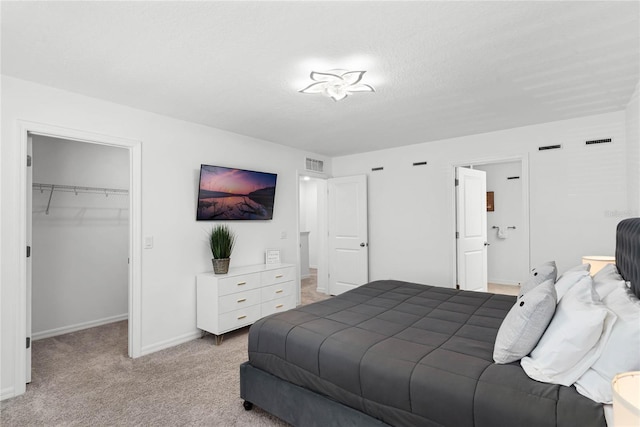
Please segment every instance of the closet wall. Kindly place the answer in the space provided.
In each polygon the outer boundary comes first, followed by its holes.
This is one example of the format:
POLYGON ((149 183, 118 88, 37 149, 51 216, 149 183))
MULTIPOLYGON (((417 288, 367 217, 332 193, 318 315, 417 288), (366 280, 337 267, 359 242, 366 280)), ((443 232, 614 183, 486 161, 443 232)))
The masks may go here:
MULTIPOLYGON (((32 336, 35 340, 127 318, 128 308, 128 203, 128 196, 53 191, 47 215, 46 211, 50 194, 49 190, 40 191, 36 186, 33 190, 32 336)), ((127 189, 129 184, 129 152, 125 149, 38 136, 33 136, 33 183, 127 189)))

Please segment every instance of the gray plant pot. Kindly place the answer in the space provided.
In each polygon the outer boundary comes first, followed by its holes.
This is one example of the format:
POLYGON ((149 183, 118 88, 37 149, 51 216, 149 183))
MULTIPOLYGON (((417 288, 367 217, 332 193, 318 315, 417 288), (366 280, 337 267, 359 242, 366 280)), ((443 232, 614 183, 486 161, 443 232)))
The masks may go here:
POLYGON ((222 259, 214 259, 216 258, 212 259, 213 269, 215 274, 227 274, 229 268, 230 258, 222 259))

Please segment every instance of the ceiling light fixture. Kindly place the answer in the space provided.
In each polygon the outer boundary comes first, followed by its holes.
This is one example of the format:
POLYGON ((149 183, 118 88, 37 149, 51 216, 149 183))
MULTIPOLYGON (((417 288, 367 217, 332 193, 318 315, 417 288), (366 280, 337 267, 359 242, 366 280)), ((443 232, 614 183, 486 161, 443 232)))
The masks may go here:
POLYGON ((319 93, 329 97, 336 101, 343 99, 355 92, 375 92, 374 88, 367 84, 360 83, 365 71, 331 70, 327 72, 321 72, 311 71, 310 78, 315 82, 303 89, 298 91, 302 93, 315 94, 319 93))

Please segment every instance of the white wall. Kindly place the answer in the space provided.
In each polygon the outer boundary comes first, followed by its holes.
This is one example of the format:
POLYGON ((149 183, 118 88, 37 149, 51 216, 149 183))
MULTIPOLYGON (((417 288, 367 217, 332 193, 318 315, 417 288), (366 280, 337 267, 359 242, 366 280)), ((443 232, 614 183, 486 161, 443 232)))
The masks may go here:
POLYGON ((318 268, 318 189, 317 180, 311 178, 310 180, 300 180, 300 231, 309 231, 309 266, 312 268, 318 268))
MULTIPOLYGON (((32 338, 37 339, 127 318, 128 310, 128 236, 129 200, 126 195, 80 193, 40 191, 33 190, 32 290, 32 338)), ((128 189, 129 177, 129 153, 126 149, 58 139, 34 135, 33 140, 33 183, 128 189)))
POLYGON ((211 270, 211 257, 206 242, 206 232, 211 226, 210 222, 195 222, 198 174, 201 163, 243 168, 278 173, 274 217, 272 221, 251 221, 229 223, 238 235, 237 245, 231 259, 231 266, 264 263, 264 248, 281 248, 284 262, 295 262, 297 251, 297 171, 304 169, 305 155, 326 161, 327 172, 331 174, 331 161, 325 157, 240 135, 151 113, 41 85, 2 76, 1 207, 2 258, 1 273, 1 392, 3 398, 9 397, 22 386, 15 383, 16 343, 25 339, 16 336, 17 322, 14 311, 20 292, 18 264, 25 251, 20 245, 19 212, 21 190, 16 185, 24 159, 20 158, 18 119, 142 141, 142 235, 154 237, 154 248, 144 250, 142 256, 142 323, 141 328, 142 354, 147 353, 197 337, 195 305, 195 274, 211 270), (288 238, 281 239, 283 231, 288 238))
POLYGON ((640 83, 636 87, 634 93, 627 106, 626 113, 626 136, 628 144, 627 165, 629 191, 628 192, 628 210, 630 216, 640 216, 640 99, 639 95, 640 83))
POLYGON ((487 191, 494 191, 494 211, 487 211, 487 240, 490 245, 487 250, 488 262, 488 281, 491 283, 517 285, 522 281, 522 274, 528 270, 528 260, 525 236, 526 228, 523 223, 523 185, 521 161, 473 166, 476 169, 486 171, 487 191), (498 238, 497 228, 493 230, 492 226, 499 226, 500 230, 506 232, 507 239, 498 238), (520 177, 520 179, 506 179, 509 177, 520 177), (507 229, 513 225, 516 229, 507 229))
POLYGON ((579 263, 583 254, 612 254, 615 246, 615 228, 627 206, 625 111, 612 113, 414 145, 400 148, 333 158, 334 177, 366 173, 369 177, 370 280, 392 278, 443 286, 454 286, 454 244, 453 163, 467 162, 471 164, 496 156, 528 156, 530 176, 530 232, 531 264, 535 265, 550 259, 555 259, 561 271, 579 263), (615 143, 585 147, 585 139, 612 137, 615 143), (536 147, 560 143, 564 146, 561 150, 539 152, 536 147), (412 162, 428 161, 428 165, 413 167, 412 162), (371 167, 384 167, 383 171, 371 172, 371 167))

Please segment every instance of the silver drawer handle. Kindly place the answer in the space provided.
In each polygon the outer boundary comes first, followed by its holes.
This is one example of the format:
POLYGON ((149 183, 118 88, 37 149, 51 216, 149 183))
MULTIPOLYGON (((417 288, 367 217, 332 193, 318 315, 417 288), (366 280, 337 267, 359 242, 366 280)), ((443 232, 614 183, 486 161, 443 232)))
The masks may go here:
POLYGON ((279 275, 274 276, 277 278, 281 278, 285 275, 282 274, 279 274, 279 275))
POLYGON ((281 293, 284 291, 281 289, 278 290, 274 293, 278 293, 276 294, 281 293))
POLYGON ((241 298, 243 299, 239 299, 238 298, 237 303, 245 302, 246 300, 246 298, 241 298))
POLYGON ((246 315, 242 315, 244 316, 240 316, 236 319, 240 320, 243 319, 247 317, 246 315))
POLYGON ((237 287, 238 286, 246 285, 246 282, 241 282, 237 283, 237 287))
POLYGON ((283 307, 283 304, 280 304, 275 307, 277 309, 283 307))

